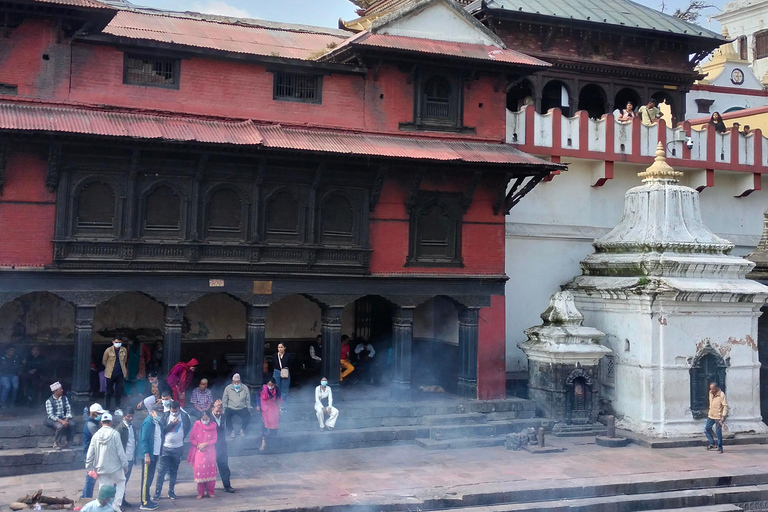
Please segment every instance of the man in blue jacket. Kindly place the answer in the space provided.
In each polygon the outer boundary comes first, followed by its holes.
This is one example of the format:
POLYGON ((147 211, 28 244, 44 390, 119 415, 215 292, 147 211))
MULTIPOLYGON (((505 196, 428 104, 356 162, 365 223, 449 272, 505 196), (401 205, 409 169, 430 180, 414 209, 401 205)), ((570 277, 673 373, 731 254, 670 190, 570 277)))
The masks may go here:
MULTIPOLYGON (((94 402, 89 409, 89 416, 84 426, 82 438, 83 446, 83 459, 85 464, 92 437, 101 427, 100 418, 104 411, 100 404, 94 402)), ((92 498, 96 480, 86 473, 86 479, 81 498, 92 498)))
POLYGON ((138 456, 142 463, 141 496, 141 503, 140 510, 156 510, 158 507, 157 503, 150 499, 150 488, 155 475, 156 465, 161 452, 163 435, 162 432, 163 407, 162 403, 156 403, 151 408, 147 407, 151 414, 146 417, 141 426, 139 437, 138 456))

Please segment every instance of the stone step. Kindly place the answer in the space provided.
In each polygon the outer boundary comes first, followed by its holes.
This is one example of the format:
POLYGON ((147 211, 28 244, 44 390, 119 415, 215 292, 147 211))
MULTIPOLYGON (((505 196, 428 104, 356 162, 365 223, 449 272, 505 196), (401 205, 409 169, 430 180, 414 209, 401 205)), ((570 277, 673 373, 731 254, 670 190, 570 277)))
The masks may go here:
MULTIPOLYGON (((448 425, 450 426, 472 424, 479 424, 487 422, 491 414, 498 414, 496 413, 490 413, 486 414, 480 413, 467 413, 465 414, 437 415, 433 416, 424 416, 422 419, 422 424, 430 426, 439 426, 448 425)), ((502 414, 517 414, 516 410, 511 412, 500 413, 502 414)))
POLYGON ((493 436, 489 437, 453 439, 443 440, 436 440, 428 438, 416 438, 416 445, 428 450, 467 449, 486 447, 501 446, 505 444, 505 436, 493 436))
MULTIPOLYGON (((713 505, 694 507, 685 507, 674 509, 677 512, 742 512, 745 510, 740 507, 736 505, 732 504, 724 504, 722 505, 713 505)), ((668 512, 663 510, 657 509, 658 510, 645 511, 648 512, 668 512)))
POLYGON ((510 420, 515 419, 531 419, 536 417, 536 412, 534 408, 530 410, 524 410, 486 413, 488 421, 510 420))
POLYGON ((590 498, 562 499, 551 501, 523 502, 450 508, 451 512, 565 512, 569 511, 588 512, 629 512, 653 510, 666 510, 703 507, 760 501, 768 499, 768 484, 746 486, 681 490, 635 494, 620 494, 590 498))
POLYGON ((528 428, 538 428, 543 425, 547 429, 551 428, 551 421, 535 418, 533 419, 523 419, 500 421, 489 421, 485 423, 461 425, 439 425, 430 427, 430 433, 429 437, 434 440, 458 439, 463 438, 480 438, 492 436, 499 436, 511 433, 519 432, 528 428))
POLYGON ((63 450, 41 449, 12 449, 0 451, 0 477, 67 470, 80 469, 84 468, 82 448, 77 447, 63 450))

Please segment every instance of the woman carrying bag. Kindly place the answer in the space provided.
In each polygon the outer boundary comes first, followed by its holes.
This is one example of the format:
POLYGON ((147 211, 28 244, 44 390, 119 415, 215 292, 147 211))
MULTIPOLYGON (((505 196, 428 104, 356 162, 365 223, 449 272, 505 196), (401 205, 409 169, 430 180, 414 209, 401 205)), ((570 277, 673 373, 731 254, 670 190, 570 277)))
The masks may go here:
POLYGON ((286 353, 284 343, 279 343, 277 347, 277 352, 273 356, 273 377, 280 392, 283 403, 282 411, 285 412, 285 407, 290 387, 291 375, 293 368, 294 358, 293 354, 286 353))

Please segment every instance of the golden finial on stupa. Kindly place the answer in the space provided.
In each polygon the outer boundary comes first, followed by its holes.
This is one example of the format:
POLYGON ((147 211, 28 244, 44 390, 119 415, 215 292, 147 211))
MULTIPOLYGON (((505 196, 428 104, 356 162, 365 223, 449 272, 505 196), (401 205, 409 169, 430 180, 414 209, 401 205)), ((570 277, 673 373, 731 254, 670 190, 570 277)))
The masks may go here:
POLYGON ((657 148, 655 154, 655 159, 652 165, 644 171, 639 173, 638 176, 642 178, 644 182, 651 180, 672 180, 677 181, 683 174, 682 172, 676 171, 666 162, 665 151, 662 142, 658 142, 657 148))

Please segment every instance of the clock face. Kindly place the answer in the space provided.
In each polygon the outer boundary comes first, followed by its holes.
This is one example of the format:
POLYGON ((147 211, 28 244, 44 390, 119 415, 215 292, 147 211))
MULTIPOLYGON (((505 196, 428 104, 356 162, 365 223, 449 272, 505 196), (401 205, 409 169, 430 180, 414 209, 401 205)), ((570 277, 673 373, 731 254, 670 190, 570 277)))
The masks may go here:
POLYGON ((737 68, 732 71, 731 76, 731 80, 733 84, 739 85, 743 84, 744 80, 744 73, 739 69, 737 68))

